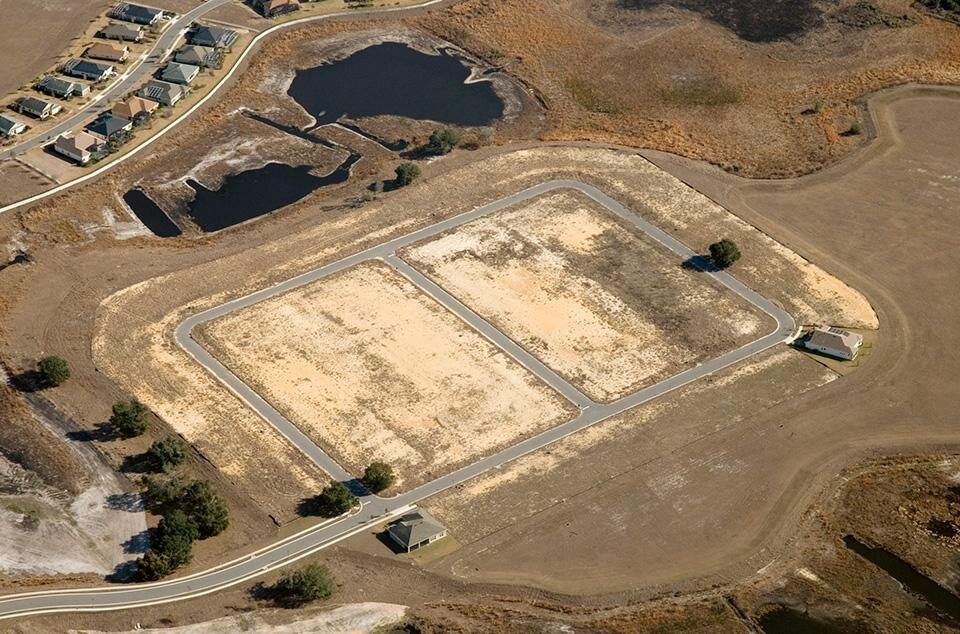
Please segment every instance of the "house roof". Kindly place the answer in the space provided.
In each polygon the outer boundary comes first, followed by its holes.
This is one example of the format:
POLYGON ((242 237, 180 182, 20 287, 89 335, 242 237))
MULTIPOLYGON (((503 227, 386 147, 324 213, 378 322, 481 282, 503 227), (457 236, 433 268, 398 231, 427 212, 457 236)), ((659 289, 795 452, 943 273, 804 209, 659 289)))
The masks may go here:
POLYGON ((12 117, 6 115, 0 114, 0 133, 9 134, 14 129, 20 127, 26 127, 26 124, 12 117))
POLYGON ((397 522, 390 526, 389 531, 391 535, 406 547, 412 546, 434 537, 446 531, 442 525, 425 510, 419 509, 401 517, 397 522))
POLYGON ((829 348, 845 350, 852 352, 862 344, 862 336, 848 331, 833 327, 817 327, 811 331, 808 340, 809 345, 828 347, 829 348))
POLYGON ((232 30, 218 27, 201 25, 196 27, 188 36, 188 41, 192 44, 217 47, 228 47, 236 40, 238 36, 237 32, 232 30))
POLYGON ((64 63, 63 67, 63 71, 69 73, 73 72, 77 73, 93 75, 102 75, 113 70, 113 66, 106 64, 83 59, 73 58, 64 63))
POLYGON ((86 51, 87 57, 98 57, 110 59, 118 59, 123 57, 127 52, 127 47, 114 45, 104 42, 97 42, 89 47, 86 51))
POLYGON ((24 97, 19 102, 20 107, 26 109, 37 112, 40 112, 53 105, 51 102, 32 97, 24 97))
POLYGON ((118 102, 113 106, 112 111, 114 115, 128 119, 132 119, 139 114, 151 112, 157 108, 159 104, 152 100, 137 96, 118 102))
POLYGON ((85 129, 102 137, 109 138, 130 127, 132 124, 130 120, 108 113, 100 116, 94 121, 86 126, 85 129))
POLYGON ((157 20, 163 13, 161 9, 129 3, 119 3, 110 13, 111 16, 119 19, 129 20, 134 22, 151 24, 157 20))
POLYGON ((193 79, 199 71, 199 67, 194 65, 175 62, 170 62, 163 70, 161 74, 161 79, 165 81, 172 81, 178 83, 187 83, 193 79))
POLYGON ((74 91, 78 87, 83 87, 79 83, 51 75, 43 78, 37 85, 40 88, 59 94, 68 94, 74 91))
POLYGON ((94 149, 102 143, 97 138, 90 134, 81 131, 74 135, 61 135, 56 142, 56 147, 76 153, 80 153, 94 149))
POLYGON ((196 45, 186 45, 177 50, 174 58, 176 62, 197 65, 208 65, 212 63, 216 56, 216 51, 214 48, 196 45))
POLYGON ((116 38, 124 37, 129 38, 134 38, 141 37, 143 33, 142 27, 129 24, 112 23, 97 32, 101 37, 116 38))
POLYGON ((141 88, 142 96, 158 101, 165 97, 169 100, 173 97, 182 97, 184 93, 184 89, 179 85, 157 80, 151 80, 141 88))

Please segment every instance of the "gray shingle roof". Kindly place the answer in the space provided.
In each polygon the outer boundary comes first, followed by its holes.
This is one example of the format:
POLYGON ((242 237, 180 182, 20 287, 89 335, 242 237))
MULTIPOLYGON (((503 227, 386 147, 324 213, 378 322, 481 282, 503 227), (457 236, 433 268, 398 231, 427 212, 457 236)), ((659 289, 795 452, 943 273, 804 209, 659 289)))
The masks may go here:
POLYGON ((224 48, 229 47, 237 39, 238 35, 234 30, 211 26, 198 26, 187 36, 189 43, 197 45, 224 48))
POLYGON ((122 118, 108 113, 102 115, 84 128, 88 131, 109 139, 132 125, 128 119, 122 118))
POLYGON ((446 529, 425 510, 419 509, 411 513, 404 515, 388 529, 393 537, 406 547, 413 546, 443 533, 446 529))

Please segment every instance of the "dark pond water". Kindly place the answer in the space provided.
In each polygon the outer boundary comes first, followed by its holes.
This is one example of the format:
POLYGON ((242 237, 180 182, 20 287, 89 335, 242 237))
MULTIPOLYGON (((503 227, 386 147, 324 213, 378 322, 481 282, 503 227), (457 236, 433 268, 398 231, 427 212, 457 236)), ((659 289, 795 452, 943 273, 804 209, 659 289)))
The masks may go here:
POLYGON ((765 634, 870 634, 870 629, 858 622, 850 620, 834 619, 819 619, 798 610, 785 606, 781 606, 763 615, 759 620, 760 627, 765 634))
POLYGON ((226 228, 271 212, 300 200, 320 187, 345 182, 349 177, 351 167, 360 159, 360 155, 352 155, 332 172, 325 176, 316 176, 310 173, 311 166, 293 166, 277 163, 227 176, 219 189, 211 190, 192 180, 186 181, 197 193, 188 206, 187 213, 203 231, 210 232, 226 228))
POLYGON ((503 115, 504 105, 488 81, 465 84, 471 72, 459 58, 445 51, 438 55, 428 55, 399 43, 383 43, 363 49, 342 60, 298 71, 287 93, 317 120, 317 125, 332 123, 343 117, 357 118, 381 115, 394 115, 421 120, 429 120, 463 126, 485 126, 503 115))
POLYGON ((851 535, 847 535, 842 539, 848 548, 880 568, 904 586, 912 593, 925 601, 938 612, 944 616, 946 621, 955 627, 960 627, 960 598, 920 572, 910 564, 893 553, 883 548, 870 547, 851 535))
POLYGON ((124 194, 123 199, 130 208, 145 226, 157 236, 162 238, 179 236, 183 232, 152 199, 139 189, 133 189, 124 194))

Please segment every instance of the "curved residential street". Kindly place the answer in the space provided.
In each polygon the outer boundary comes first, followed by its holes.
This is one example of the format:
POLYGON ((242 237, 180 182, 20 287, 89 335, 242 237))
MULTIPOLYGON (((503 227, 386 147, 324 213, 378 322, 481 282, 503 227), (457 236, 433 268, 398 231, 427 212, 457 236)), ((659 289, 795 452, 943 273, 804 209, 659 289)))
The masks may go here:
POLYGON ((580 408, 578 417, 393 498, 362 495, 360 511, 334 522, 324 523, 227 564, 178 579, 149 584, 27 593, 0 597, 0 619, 55 612, 116 610, 182 600, 227 588, 287 564, 336 543, 360 531, 406 512, 413 504, 588 427, 794 338, 797 325, 789 314, 724 271, 702 272, 772 317, 777 325, 772 332, 750 343, 610 403, 596 403, 396 255, 399 248, 556 189, 574 189, 596 201, 686 261, 698 254, 590 184, 569 180, 548 181, 303 274, 276 285, 194 315, 175 329, 177 342, 304 453, 338 480, 350 481, 353 477, 296 427, 221 364, 189 335, 198 325, 372 259, 382 259, 580 408))

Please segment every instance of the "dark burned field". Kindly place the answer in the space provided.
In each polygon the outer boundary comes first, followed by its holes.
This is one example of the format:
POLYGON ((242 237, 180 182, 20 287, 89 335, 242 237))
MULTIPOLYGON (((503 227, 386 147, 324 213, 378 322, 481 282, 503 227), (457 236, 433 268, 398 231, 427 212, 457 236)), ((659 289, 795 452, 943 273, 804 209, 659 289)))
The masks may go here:
POLYGON ((777 41, 788 37, 800 35, 807 31, 822 26, 825 12, 812 0, 615 0, 621 8, 631 10, 650 10, 665 6, 692 11, 728 29, 744 40, 757 43, 777 41))

